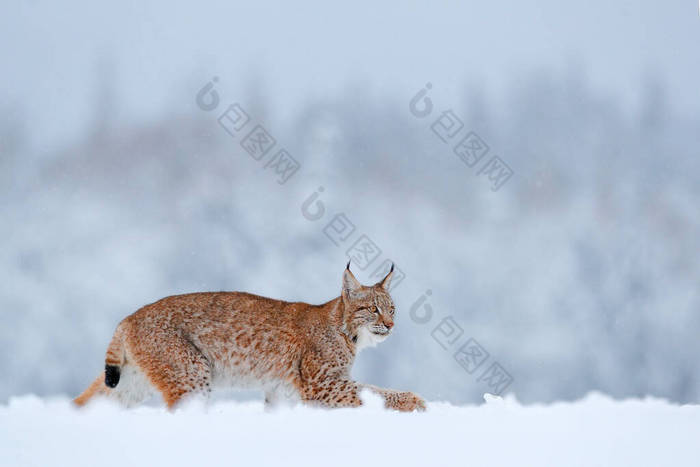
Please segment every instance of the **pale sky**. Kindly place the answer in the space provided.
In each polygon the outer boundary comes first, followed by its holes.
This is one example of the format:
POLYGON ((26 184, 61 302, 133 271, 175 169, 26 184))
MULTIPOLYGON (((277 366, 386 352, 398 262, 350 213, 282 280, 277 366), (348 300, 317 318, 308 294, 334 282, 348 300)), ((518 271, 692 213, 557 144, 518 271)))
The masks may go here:
POLYGON ((30 124, 34 146, 47 149, 78 134, 92 120, 99 63, 106 64, 118 92, 115 120, 137 120, 172 112, 193 112, 192 92, 214 75, 219 76, 224 98, 234 100, 254 76, 262 77, 269 100, 282 119, 309 95, 321 96, 347 92, 348 84, 359 83, 377 94, 406 100, 427 81, 431 81, 443 102, 459 101, 464 83, 478 83, 496 103, 526 71, 582 72, 596 89, 622 100, 632 112, 636 109, 641 79, 653 72, 668 84, 672 108, 694 115, 700 111, 700 23, 696 2, 608 1, 566 2, 551 0, 528 2, 514 0, 486 2, 397 2, 391 5, 364 0, 357 0, 342 6, 321 1, 269 2, 204 2, 186 6, 164 1, 146 2, 122 2, 119 7, 72 0, 63 2, 35 1, 0 6, 0 55, 4 67, 0 77, 0 107, 21 111, 30 124))

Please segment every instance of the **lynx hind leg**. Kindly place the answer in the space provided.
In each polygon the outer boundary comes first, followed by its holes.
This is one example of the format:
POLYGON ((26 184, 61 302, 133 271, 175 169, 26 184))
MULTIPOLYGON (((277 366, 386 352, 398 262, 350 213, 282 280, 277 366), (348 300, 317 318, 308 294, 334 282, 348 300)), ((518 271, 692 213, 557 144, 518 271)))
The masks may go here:
POLYGON ((155 389, 160 392, 168 408, 172 409, 185 398, 191 396, 200 396, 208 400, 211 383, 211 368, 208 360, 198 349, 187 340, 174 333, 142 340, 149 344, 133 352, 133 357, 144 372, 155 389))
POLYGON ((301 400, 299 392, 292 382, 284 381, 270 383, 264 391, 265 398, 264 400, 265 410, 271 410, 281 406, 294 406, 301 400))
POLYGON ((127 364, 122 367, 119 382, 116 387, 112 388, 104 386, 109 397, 116 400, 125 407, 132 407, 138 405, 153 396, 155 392, 148 379, 141 369, 131 364, 127 364))

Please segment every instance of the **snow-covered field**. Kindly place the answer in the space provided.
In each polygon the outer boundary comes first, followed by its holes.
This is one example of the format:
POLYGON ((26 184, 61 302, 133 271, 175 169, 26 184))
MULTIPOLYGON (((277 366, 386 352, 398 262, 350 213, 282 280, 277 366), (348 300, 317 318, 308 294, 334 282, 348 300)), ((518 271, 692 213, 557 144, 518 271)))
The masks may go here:
POLYGON ((266 411, 261 402, 217 402, 206 408, 194 404, 170 414, 160 407, 146 406, 126 411, 102 402, 80 410, 73 409, 68 399, 40 399, 34 396, 15 397, 0 407, 0 465, 74 466, 181 465, 333 465, 437 466, 448 465, 557 465, 635 465, 700 465, 700 406, 678 406, 659 399, 615 401, 599 394, 592 394, 580 401, 543 406, 523 406, 511 399, 488 398, 484 405, 458 407, 445 403, 431 402, 427 412, 406 414, 384 411, 377 400, 370 398, 362 408, 327 411, 297 406, 266 411))

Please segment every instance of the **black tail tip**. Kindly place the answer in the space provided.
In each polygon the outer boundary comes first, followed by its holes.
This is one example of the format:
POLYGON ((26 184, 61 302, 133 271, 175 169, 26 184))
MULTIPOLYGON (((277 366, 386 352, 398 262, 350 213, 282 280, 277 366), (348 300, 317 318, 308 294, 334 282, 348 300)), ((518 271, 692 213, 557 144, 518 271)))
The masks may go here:
POLYGON ((120 369, 118 366, 110 365, 105 365, 105 382, 106 386, 112 388, 116 387, 120 379, 120 369))

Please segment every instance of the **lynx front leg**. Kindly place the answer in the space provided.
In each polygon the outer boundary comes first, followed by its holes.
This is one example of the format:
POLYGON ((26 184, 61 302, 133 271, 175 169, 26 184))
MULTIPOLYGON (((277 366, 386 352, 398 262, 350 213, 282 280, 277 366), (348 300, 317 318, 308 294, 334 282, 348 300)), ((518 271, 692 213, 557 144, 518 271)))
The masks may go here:
POLYGON ((357 407, 363 404, 359 396, 361 387, 358 383, 345 379, 334 379, 329 378, 322 380, 313 382, 309 382, 303 385, 300 391, 301 395, 303 401, 312 405, 316 405, 329 408, 350 407, 357 407))
POLYGON ((380 388, 355 382, 342 375, 342 371, 327 370, 324 364, 312 359, 304 359, 302 363, 299 392, 304 402, 329 408, 344 407, 356 407, 362 405, 362 401, 359 396, 360 391, 366 388, 385 398, 385 407, 401 411, 425 410, 426 406, 424 400, 410 392, 403 392, 380 388))
POLYGON ((345 407, 355 407, 363 405, 359 395, 362 389, 368 389, 384 398, 385 407, 400 411, 422 411, 426 409, 424 400, 412 392, 396 391, 358 383, 345 379, 329 379, 315 384, 308 384, 302 392, 302 398, 305 402, 330 408, 345 407))

